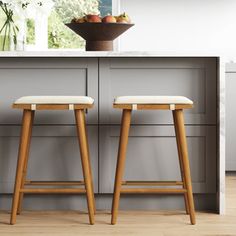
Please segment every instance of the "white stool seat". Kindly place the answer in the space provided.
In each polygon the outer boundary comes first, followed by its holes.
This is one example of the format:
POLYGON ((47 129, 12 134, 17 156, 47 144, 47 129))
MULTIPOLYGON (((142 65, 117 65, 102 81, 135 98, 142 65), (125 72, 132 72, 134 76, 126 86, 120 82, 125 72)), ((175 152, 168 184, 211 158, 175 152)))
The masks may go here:
POLYGON ((94 103, 94 99, 90 97, 84 96, 25 96, 20 98, 15 101, 15 104, 92 104, 94 103))
POLYGON ((116 98, 115 97, 114 104, 193 104, 193 101, 183 96, 121 96, 116 98))

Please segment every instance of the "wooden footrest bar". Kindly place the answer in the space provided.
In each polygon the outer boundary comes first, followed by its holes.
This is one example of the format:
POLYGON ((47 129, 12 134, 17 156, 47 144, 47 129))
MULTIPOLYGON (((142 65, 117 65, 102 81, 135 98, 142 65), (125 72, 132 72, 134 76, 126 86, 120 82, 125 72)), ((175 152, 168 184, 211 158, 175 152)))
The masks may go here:
POLYGON ((187 190, 186 189, 182 189, 166 188, 134 188, 123 188, 122 190, 121 188, 121 193, 130 194, 182 194, 187 192, 187 190))
POLYGON ((183 186, 183 182, 181 181, 124 181, 123 180, 122 185, 133 186, 183 186))
POLYGON ((71 188, 57 189, 53 188, 55 189, 45 188, 42 188, 38 189, 22 189, 19 191, 23 193, 36 194, 73 194, 86 193, 86 190, 81 188, 82 189, 78 189, 74 188, 76 189, 71 188))
POLYGON ((25 185, 36 186, 79 186, 84 185, 84 181, 25 181, 25 185))

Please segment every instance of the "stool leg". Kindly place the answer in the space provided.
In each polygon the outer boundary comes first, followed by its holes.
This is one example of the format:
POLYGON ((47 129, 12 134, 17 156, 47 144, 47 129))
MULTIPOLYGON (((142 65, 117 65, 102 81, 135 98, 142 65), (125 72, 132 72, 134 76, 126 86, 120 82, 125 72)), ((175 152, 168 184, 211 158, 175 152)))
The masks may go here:
POLYGON ((187 143, 185 130, 184 121, 183 110, 175 110, 174 112, 176 117, 176 121, 177 125, 179 142, 181 153, 180 157, 182 158, 182 161, 184 173, 186 184, 187 194, 189 210, 190 216, 191 224, 196 224, 195 213, 193 195, 192 190, 192 186, 191 179, 189 161, 188 156, 187 143))
POLYGON ((114 188, 113 202, 112 205, 112 215, 111 224, 116 224, 118 211, 119 206, 120 194, 122 183, 122 178, 124 171, 125 165, 126 153, 128 141, 129 132, 131 119, 131 110, 124 109, 123 111, 122 118, 120 135, 119 146, 117 162, 116 173, 114 188))
MULTIPOLYGON (((179 134, 177 126, 176 118, 176 114, 174 110, 173 112, 173 116, 175 131, 176 135, 176 139, 178 152, 179 162, 181 174, 181 178, 183 182, 183 188, 186 189, 186 182, 184 174, 183 165, 181 154, 181 152, 179 140, 179 134)), ((189 214, 189 210, 188 201, 187 193, 184 194, 184 198, 186 213, 189 214)))
POLYGON ((24 110, 23 115, 22 125, 20 141, 19 147, 18 158, 17 168, 16 175, 14 193, 12 207, 11 218, 10 222, 12 225, 15 224, 18 205, 20 194, 21 184, 23 175, 23 171, 25 162, 27 155, 27 151, 28 143, 30 136, 30 131, 31 121, 33 116, 31 110, 24 110))
MULTIPOLYGON (((32 112, 31 116, 32 114, 31 120, 29 133, 27 145, 26 157, 24 165, 23 174, 21 184, 21 189, 25 188, 24 187, 27 174, 28 161, 29 157, 30 146, 32 131, 33 124, 34 118, 34 113, 36 112, 32 111, 30 112, 32 112)), ((20 193, 19 201, 18 205, 17 214, 21 215, 20 214, 22 209, 22 205, 23 201, 24 193, 20 193)))
MULTIPOLYGON (((88 157, 89 167, 91 179, 92 193, 93 200, 94 210, 94 214, 96 214, 96 205, 94 193, 94 189, 93 178, 92 169, 91 165, 90 156, 88 144, 87 129, 86 125, 85 124, 85 129, 86 141, 88 153, 88 157)), ((84 117, 84 121, 86 121, 85 116, 85 112, 83 112, 84 117)))
POLYGON ((95 209, 94 203, 94 199, 92 185, 92 179, 90 173, 89 154, 88 150, 88 146, 86 136, 86 132, 84 114, 84 110, 75 110, 75 116, 77 127, 78 136, 80 148, 81 159, 83 172, 85 185, 86 191, 87 200, 89 216, 90 224, 93 225, 94 223, 94 207, 95 209))

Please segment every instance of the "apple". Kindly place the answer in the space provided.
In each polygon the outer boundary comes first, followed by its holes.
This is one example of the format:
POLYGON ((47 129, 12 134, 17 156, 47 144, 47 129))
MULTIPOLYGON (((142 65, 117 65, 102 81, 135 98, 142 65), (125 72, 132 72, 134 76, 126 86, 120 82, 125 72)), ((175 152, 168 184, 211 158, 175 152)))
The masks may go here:
POLYGON ((107 23, 116 23, 116 18, 115 17, 111 15, 106 15, 108 16, 103 17, 102 22, 107 23))
POLYGON ((124 12, 124 13, 118 16, 117 18, 117 22, 122 23, 131 23, 131 20, 129 16, 124 12))
POLYGON ((88 22, 101 22, 101 19, 99 15, 86 15, 85 17, 85 21, 88 22))

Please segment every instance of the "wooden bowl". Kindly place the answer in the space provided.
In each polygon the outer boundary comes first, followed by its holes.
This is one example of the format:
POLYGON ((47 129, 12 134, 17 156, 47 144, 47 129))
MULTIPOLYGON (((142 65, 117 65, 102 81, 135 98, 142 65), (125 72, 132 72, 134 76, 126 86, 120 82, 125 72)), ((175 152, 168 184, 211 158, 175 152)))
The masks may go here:
POLYGON ((113 49, 113 40, 115 39, 131 27, 135 25, 134 24, 122 23, 93 23, 86 22, 82 23, 70 23, 65 25, 68 27, 76 33, 86 40, 86 51, 112 51, 113 49))

